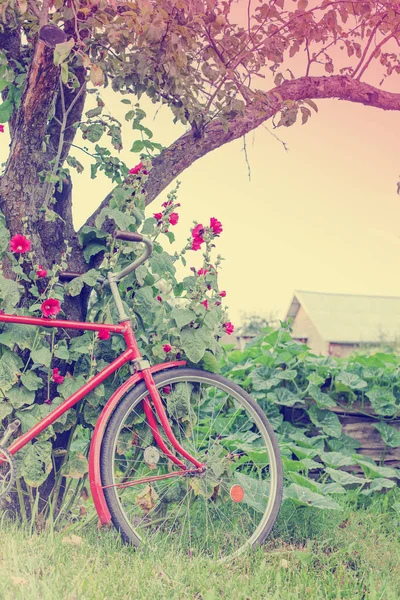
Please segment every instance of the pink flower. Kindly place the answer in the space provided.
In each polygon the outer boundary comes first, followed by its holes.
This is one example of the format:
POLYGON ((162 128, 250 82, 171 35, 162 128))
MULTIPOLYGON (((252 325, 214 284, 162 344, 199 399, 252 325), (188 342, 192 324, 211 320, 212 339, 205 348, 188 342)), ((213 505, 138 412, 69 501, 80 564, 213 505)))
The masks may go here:
POLYGON ((215 306, 221 306, 221 302, 215 302, 215 306))
POLYGON ((141 162, 133 168, 130 169, 129 174, 137 175, 141 173, 139 172, 143 172, 144 175, 147 175, 148 173, 146 169, 144 168, 144 164, 141 162))
POLYGON ((47 277, 47 271, 48 270, 44 269, 40 264, 38 268, 36 271, 36 275, 38 278, 42 278, 47 277))
POLYGON ((169 344, 165 344, 164 346, 163 344, 163 349, 165 353, 167 353, 171 352, 172 348, 169 344))
POLYGON ((171 392, 171 386, 165 386, 162 390, 164 394, 169 395, 171 392))
POLYGON ((0 123, 0 133, 4 133, 4 125, 1 125, 0 123))
POLYGON ((223 323, 222 327, 223 326, 225 330, 225 332, 229 335, 231 335, 234 331, 234 325, 230 322, 226 322, 228 323, 223 323))
POLYGON ((162 302, 162 298, 159 294, 157 297, 156 295, 156 300, 160 302, 162 302))
POLYGON ((201 244, 202 244, 204 240, 201 240, 201 238, 195 238, 192 243, 191 249, 195 251, 199 250, 201 248, 201 244))
POLYGON ((42 314, 46 317, 54 316, 58 314, 61 310, 61 306, 59 301, 58 300, 53 298, 48 299, 42 303, 41 308, 42 314))
POLYGON ((101 340, 108 340, 110 337, 110 332, 106 330, 102 330, 98 332, 98 338, 101 340))
POLYGON ((153 217, 158 221, 162 219, 162 213, 160 212, 159 213, 155 213, 154 212, 153 217))
POLYGON ((207 310, 208 308, 208 301, 207 299, 203 301, 201 303, 207 310))
POLYGON ((219 295, 221 298, 226 297, 226 291, 221 291, 219 294, 219 295))
POLYGON ((192 236, 194 239, 197 238, 201 239, 202 243, 204 241, 202 237, 204 233, 204 228, 202 224, 198 224, 192 231, 192 236))
POLYGON ((179 220, 179 214, 175 212, 174 212, 170 214, 169 219, 169 223, 173 226, 177 224, 179 220))
POLYGON ((52 403, 52 399, 48 399, 50 398, 47 399, 43 402, 49 405, 53 404, 52 403))
POLYGON ((215 218, 213 217, 211 218, 210 219, 210 227, 215 235, 216 235, 220 234, 223 230, 222 227, 222 223, 215 218))
POLYGON ((52 373, 52 378, 54 382, 58 384, 62 384, 64 381, 65 377, 59 374, 59 369, 57 368, 53 368, 52 373))
POLYGON ((170 206, 174 203, 171 200, 169 201, 167 201, 162 204, 163 207, 165 208, 170 206))
POLYGON ((10 248, 12 252, 17 253, 24 253, 28 252, 31 248, 31 243, 29 239, 22 235, 18 234, 12 237, 10 241, 10 248))
POLYGON ((198 270, 197 273, 198 276, 205 275, 209 272, 207 271, 209 270, 202 268, 198 270))

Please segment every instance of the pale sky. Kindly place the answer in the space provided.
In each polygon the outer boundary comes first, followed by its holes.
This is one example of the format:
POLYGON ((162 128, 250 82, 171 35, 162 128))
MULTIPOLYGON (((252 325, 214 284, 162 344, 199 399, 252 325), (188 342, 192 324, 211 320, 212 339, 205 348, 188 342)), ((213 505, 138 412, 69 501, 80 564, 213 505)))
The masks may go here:
MULTIPOLYGON (((325 292, 400 296, 398 265, 400 245, 400 197, 395 193, 400 171, 398 156, 398 133, 400 129, 400 114, 333 100, 322 100, 318 102, 319 111, 307 124, 273 130, 288 146, 289 152, 262 127, 246 138, 251 171, 249 182, 242 139, 224 146, 199 160, 180 176, 180 222, 174 229, 177 249, 184 244, 193 219, 205 223, 212 215, 222 222, 224 230, 218 242, 218 250, 226 259, 220 274, 220 288, 227 291, 226 301, 231 319, 238 326, 242 311, 266 315, 275 311, 283 319, 295 289, 325 292)), ((93 182, 87 167, 83 175, 74 175, 74 218, 78 228, 97 206, 111 188, 111 183, 101 175, 93 182)), ((151 120, 156 108, 145 100, 141 104, 150 117, 145 123, 154 133, 154 140, 168 145, 186 130, 182 126, 173 124, 168 108, 162 108, 156 119, 151 120)), ((136 137, 127 124, 123 127, 125 148, 120 156, 130 167, 138 163, 139 157, 128 151, 136 137)), ((102 95, 109 110, 122 121, 127 108, 117 96, 106 90, 102 95)), ((148 207, 148 215, 158 211, 166 196, 166 191, 148 207)), ((8 138, 3 133, 0 160, 6 159, 8 138)), ((199 265, 200 252, 193 252, 187 267, 199 265)), ((73 154, 86 165, 90 164, 82 152, 74 150, 73 154)))

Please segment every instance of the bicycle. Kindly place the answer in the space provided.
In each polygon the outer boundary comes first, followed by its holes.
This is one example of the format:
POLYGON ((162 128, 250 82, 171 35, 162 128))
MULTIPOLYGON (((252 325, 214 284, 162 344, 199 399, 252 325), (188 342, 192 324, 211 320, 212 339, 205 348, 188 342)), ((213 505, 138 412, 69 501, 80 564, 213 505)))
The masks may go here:
MULTIPOLYGON (((152 250, 152 242, 140 234, 120 231, 114 235, 120 240, 145 244, 144 252, 132 263, 118 273, 109 273, 107 279, 99 278, 102 283, 110 286, 119 317, 119 324, 104 324, 0 314, 0 322, 100 332, 123 335, 126 345, 124 352, 28 431, 20 435, 7 447, 0 448, 0 462, 3 466, 0 493, 8 493, 17 478, 13 455, 121 367, 129 362, 132 375, 113 393, 99 417, 91 440, 89 458, 89 481, 95 507, 102 524, 113 523, 125 541, 137 546, 175 548, 188 554, 212 555, 219 560, 227 560, 263 543, 271 530, 277 517, 282 497, 282 466, 276 438, 266 416, 248 393, 231 381, 217 374, 186 367, 186 361, 172 361, 152 366, 140 354, 131 321, 125 312, 117 283, 148 259, 152 250)), ((1 441, 1 447, 19 430, 18 420, 9 424, 1 441)), ((61 281, 70 281, 81 274, 65 272, 60 275, 61 281)))

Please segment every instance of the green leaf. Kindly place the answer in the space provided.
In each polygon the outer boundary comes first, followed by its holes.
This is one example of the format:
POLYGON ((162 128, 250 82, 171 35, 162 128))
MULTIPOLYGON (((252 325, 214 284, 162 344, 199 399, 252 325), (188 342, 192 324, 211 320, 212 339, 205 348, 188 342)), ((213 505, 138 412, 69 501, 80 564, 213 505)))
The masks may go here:
POLYGON ((0 275, 0 297, 2 309, 6 312, 12 312, 15 307, 18 303, 20 299, 23 290, 22 286, 13 280, 5 278, 3 275, 0 275))
POLYGON ((23 363, 19 356, 7 350, 3 354, 0 359, 0 389, 4 392, 10 390, 12 386, 16 383, 20 374, 20 371, 23 366, 23 363))
POLYGON ((338 438, 342 435, 342 430, 340 422, 336 414, 332 412, 318 409, 316 406, 313 406, 309 409, 308 414, 312 422, 325 433, 333 437, 338 438))
POLYGON ((154 274, 158 274, 164 276, 167 272, 171 275, 175 275, 176 269, 174 265, 171 256, 166 252, 164 251, 160 253, 154 253, 150 259, 149 263, 154 274))
POLYGON ((209 346, 211 342, 211 336, 207 329, 203 328, 193 329, 195 328, 186 328, 181 331, 181 339, 182 347, 189 360, 194 363, 198 363, 203 358, 205 351, 209 346))
POLYGON ((90 287, 94 286, 97 280, 98 274, 96 269, 91 269, 79 277, 77 277, 67 284, 67 289, 68 293, 72 296, 76 296, 80 294, 85 284, 90 287))
POLYGON ((361 491, 362 494, 367 495, 380 491, 384 489, 389 489, 395 487, 396 485, 395 481, 389 479, 381 478, 377 478, 372 481, 370 486, 369 489, 365 489, 361 491))
POLYGON ((0 344, 7 346, 12 350, 16 344, 21 350, 30 349, 32 348, 35 335, 35 329, 31 326, 27 325, 13 324, 7 324, 5 330, 0 335, 0 344))
POLYGON ((8 416, 12 413, 13 409, 13 407, 7 402, 2 399, 1 401, 0 399, 0 423, 8 416))
POLYGON ((324 393, 318 388, 314 386, 310 386, 308 393, 310 397, 314 400, 319 408, 332 408, 336 406, 336 403, 328 394, 324 393))
POLYGON ((373 460, 363 456, 355 455, 354 459, 357 464, 361 466, 367 478, 373 479, 378 477, 389 478, 396 478, 396 470, 390 467, 383 467, 376 465, 373 460))
POLYGON ((396 413, 398 409, 398 405, 395 397, 391 391, 387 389, 375 386, 370 390, 366 394, 376 414, 386 416, 392 416, 396 413))
POLYGON ((131 148, 131 152, 139 153, 140 152, 144 149, 145 146, 142 140, 136 140, 133 144, 131 148))
POLYGON ((310 506, 321 509, 342 510, 342 507, 333 499, 315 492, 303 486, 293 483, 286 490, 286 496, 297 506, 310 506))
POLYGON ((285 370, 276 370, 273 374, 274 377, 279 379, 282 380, 293 380, 295 379, 297 375, 297 370, 287 369, 285 370))
POLYGON ((267 399, 277 404, 290 407, 296 404, 301 404, 302 400, 297 396, 291 392, 286 388, 278 388, 273 391, 267 394, 267 399))
POLYGON ((235 472, 234 477, 235 481, 243 488, 244 494, 243 502, 258 512, 261 513, 265 512, 267 506, 269 495, 269 484, 265 481, 254 478, 239 472, 235 472))
POLYGON ((39 377, 32 371, 26 371, 28 372, 22 374, 21 377, 21 381, 26 388, 30 391, 34 391, 40 389, 44 386, 44 384, 43 380, 39 377))
POLYGON ((86 246, 86 247, 83 252, 84 257, 86 262, 90 262, 91 258, 96 255, 107 250, 107 247, 103 245, 96 243, 91 243, 86 246))
POLYGON ((61 340, 58 344, 54 351, 54 356, 62 360, 69 360, 69 351, 65 342, 65 341, 61 340))
POLYGON ((52 446, 50 442, 37 442, 36 443, 29 445, 22 462, 21 469, 21 474, 27 484, 33 487, 39 487, 45 480, 52 469, 52 458, 51 460, 52 446))
POLYGON ((175 419, 180 419, 184 417, 188 417, 191 411, 191 396, 192 386, 182 382, 177 384, 173 386, 173 390, 167 397, 167 408, 169 413, 174 416, 175 419))
POLYGON ((10 389, 7 393, 7 397, 14 409, 18 409, 25 405, 30 405, 34 402, 35 398, 35 391, 30 391, 25 387, 17 384, 10 389))
POLYGON ((207 351, 206 351, 203 357, 202 362, 202 367, 206 370, 211 372, 218 373, 219 371, 219 364, 216 358, 211 352, 207 351))
POLYGON ((344 454, 337 452, 324 452, 319 455, 321 459, 327 466, 332 468, 336 468, 354 465, 355 463, 354 459, 344 454))
POLYGON ((181 329, 196 319, 196 314, 192 310, 175 307, 171 312, 170 315, 175 321, 179 329, 181 329))
POLYGON ((6 123, 10 119, 12 115, 14 110, 14 106, 12 102, 11 101, 7 99, 7 100, 3 101, 1 105, 0 106, 0 123, 6 123))
POLYGON ((76 452, 71 452, 70 456, 66 462, 62 467, 61 472, 63 476, 75 479, 81 479, 88 471, 88 462, 86 458, 82 453, 76 452))
POLYGON ((380 433, 385 444, 393 448, 400 447, 400 430, 383 422, 374 424, 374 426, 380 433))
POLYGON ((346 371, 341 371, 335 378, 335 386, 338 390, 340 386, 336 385, 338 382, 342 384, 347 388, 359 390, 365 389, 368 385, 368 383, 360 378, 359 376, 353 373, 346 371))
POLYGON ((47 348, 43 347, 36 350, 32 351, 30 356, 31 356, 32 361, 36 364, 43 365, 47 367, 50 367, 52 356, 51 351, 47 348))
POLYGON ((94 227, 85 226, 80 229, 79 235, 79 241, 82 247, 87 246, 90 242, 94 242, 100 240, 101 240, 101 243, 105 243, 105 241, 108 236, 107 232, 105 232, 99 229, 94 227))
POLYGON ((135 225, 137 220, 134 217, 115 208, 105 207, 101 211, 97 217, 95 223, 97 228, 101 228, 101 227, 106 219, 107 218, 114 221, 117 226, 122 230, 128 230, 130 226, 135 225))
POLYGON ((281 384, 281 380, 271 376, 271 369, 262 365, 261 367, 254 369, 250 374, 250 376, 254 390, 259 391, 267 391, 276 386, 281 384))
POLYGON ((346 472, 339 469, 334 469, 326 466, 325 470, 330 476, 333 480, 343 486, 355 484, 362 485, 368 482, 369 480, 346 472))

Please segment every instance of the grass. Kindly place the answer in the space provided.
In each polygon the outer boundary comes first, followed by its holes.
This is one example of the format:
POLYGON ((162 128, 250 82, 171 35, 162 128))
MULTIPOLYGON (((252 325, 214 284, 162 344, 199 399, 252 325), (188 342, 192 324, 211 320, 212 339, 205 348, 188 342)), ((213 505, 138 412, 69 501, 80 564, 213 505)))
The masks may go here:
POLYGON ((215 565, 209 560, 193 560, 172 555, 150 555, 122 545, 113 530, 88 529, 78 538, 66 532, 49 531, 31 536, 20 526, 3 520, 0 524, 0 600, 83 600, 124 599, 213 600, 221 599, 250 600, 334 599, 397 600, 400 596, 400 548, 399 519, 395 512, 384 506, 388 504, 388 496, 380 496, 367 506, 357 506, 357 497, 345 499, 344 511, 319 511, 315 509, 296 509, 285 503, 273 534, 263 548, 250 556, 241 557, 229 565, 215 565))

